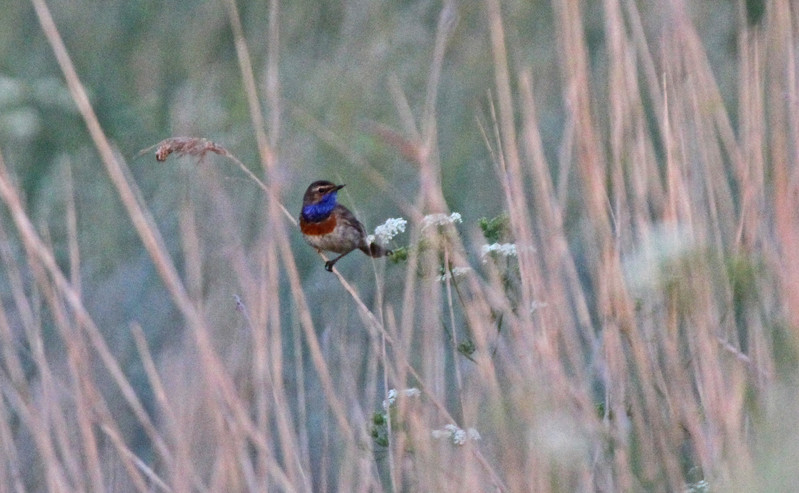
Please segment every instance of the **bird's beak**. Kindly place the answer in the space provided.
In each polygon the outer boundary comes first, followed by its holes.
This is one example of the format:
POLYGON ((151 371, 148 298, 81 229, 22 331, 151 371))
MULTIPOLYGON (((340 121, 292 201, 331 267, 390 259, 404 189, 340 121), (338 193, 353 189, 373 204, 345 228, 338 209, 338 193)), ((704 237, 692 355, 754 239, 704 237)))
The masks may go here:
POLYGON ((333 191, 337 191, 341 189, 346 186, 343 184, 341 185, 339 185, 334 188, 333 191))

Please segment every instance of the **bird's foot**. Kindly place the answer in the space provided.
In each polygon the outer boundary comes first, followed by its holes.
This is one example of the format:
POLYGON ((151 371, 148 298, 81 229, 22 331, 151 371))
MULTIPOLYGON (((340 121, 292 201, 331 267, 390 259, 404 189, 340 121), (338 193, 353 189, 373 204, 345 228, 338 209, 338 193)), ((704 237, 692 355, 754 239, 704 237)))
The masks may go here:
POLYGON ((327 261, 325 264, 325 270, 329 272, 331 272, 333 271, 334 261, 327 261))

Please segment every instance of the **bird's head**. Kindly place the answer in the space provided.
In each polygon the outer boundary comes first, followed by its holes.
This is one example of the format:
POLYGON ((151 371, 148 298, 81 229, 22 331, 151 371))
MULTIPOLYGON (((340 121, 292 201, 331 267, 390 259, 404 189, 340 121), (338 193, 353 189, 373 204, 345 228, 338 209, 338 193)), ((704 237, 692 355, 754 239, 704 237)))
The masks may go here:
POLYGON ((302 217, 308 221, 320 221, 326 219, 336 206, 337 191, 344 187, 344 185, 336 185, 328 181, 320 180, 311 184, 306 191, 303 200, 302 217))
POLYGON ((331 201, 335 204, 337 192, 346 185, 336 185, 331 182, 323 180, 312 182, 312 184, 306 190, 303 200, 303 205, 317 204, 323 201, 331 201))

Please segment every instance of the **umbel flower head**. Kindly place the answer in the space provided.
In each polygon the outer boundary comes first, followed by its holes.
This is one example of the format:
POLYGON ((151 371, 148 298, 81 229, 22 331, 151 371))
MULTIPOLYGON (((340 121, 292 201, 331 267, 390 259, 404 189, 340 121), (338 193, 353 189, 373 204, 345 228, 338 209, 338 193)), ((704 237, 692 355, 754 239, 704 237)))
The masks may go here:
POLYGON ((428 228, 434 226, 443 226, 449 224, 453 224, 462 223, 462 218, 461 214, 457 212, 454 212, 449 215, 441 213, 427 215, 423 219, 421 225, 421 230, 423 231, 428 228))
POLYGON ((444 425, 444 428, 439 430, 433 430, 432 433, 433 438, 438 439, 449 439, 454 445, 463 446, 468 440, 475 441, 482 439, 479 433, 475 428, 469 428, 465 430, 460 428, 456 425, 452 424, 444 425))
MULTIPOLYGON (((395 389, 390 389, 387 395, 387 399, 383 401, 383 408, 387 410, 396 403, 396 399, 399 392, 395 389)), ((412 387, 400 391, 407 397, 416 397, 422 394, 418 388, 412 387)))
POLYGON ((385 245, 399 233, 405 232, 408 221, 403 218, 389 218, 381 225, 376 227, 374 234, 367 237, 367 242, 371 243, 375 242, 381 245, 385 245))
POLYGON ((494 243, 489 245, 482 245, 482 257, 484 262, 486 261, 488 256, 494 254, 501 256, 508 257, 517 257, 517 248, 515 244, 511 243, 494 243))

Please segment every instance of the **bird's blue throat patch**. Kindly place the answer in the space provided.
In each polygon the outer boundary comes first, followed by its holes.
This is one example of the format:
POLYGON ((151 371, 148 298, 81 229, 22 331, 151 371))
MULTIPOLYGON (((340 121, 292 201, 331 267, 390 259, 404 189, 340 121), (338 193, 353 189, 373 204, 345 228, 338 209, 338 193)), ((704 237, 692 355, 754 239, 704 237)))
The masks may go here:
POLYGON ((304 206, 302 210, 302 215, 305 220, 311 222, 317 222, 322 221, 329 217, 336 205, 337 196, 337 192, 331 192, 323 197, 322 200, 317 203, 304 206))

